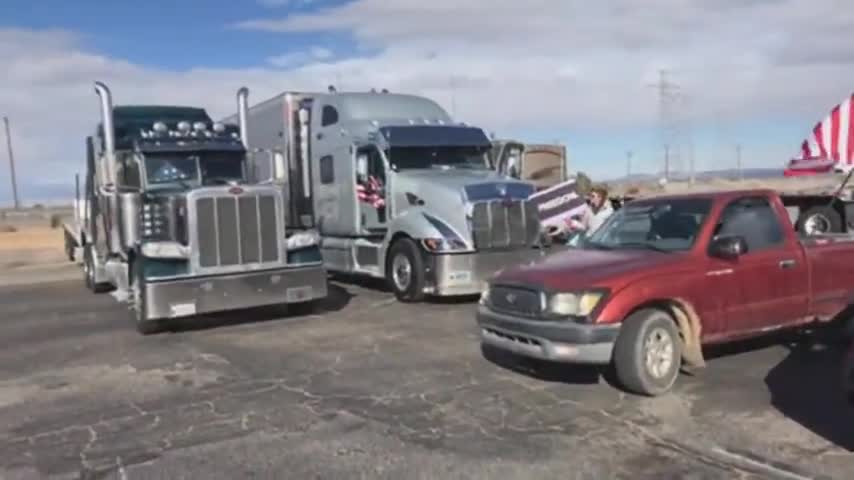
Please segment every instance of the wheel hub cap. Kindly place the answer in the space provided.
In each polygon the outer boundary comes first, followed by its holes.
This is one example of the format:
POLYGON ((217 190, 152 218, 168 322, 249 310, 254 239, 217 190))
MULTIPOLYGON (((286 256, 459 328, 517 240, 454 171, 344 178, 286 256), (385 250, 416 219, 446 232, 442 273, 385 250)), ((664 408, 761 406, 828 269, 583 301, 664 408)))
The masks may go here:
POLYGON ((393 280, 397 289, 401 291, 407 290, 411 281, 412 268, 408 258, 403 255, 399 255, 394 258, 392 266, 393 280))
POLYGON ((811 216, 807 219, 805 223, 804 228, 807 234, 825 233, 830 230, 830 221, 823 215, 817 214, 811 216))
POLYGON ((670 370, 673 364, 674 344, 672 336, 664 328, 655 328, 647 337, 644 344, 645 367, 649 374, 658 380, 665 377, 670 370))

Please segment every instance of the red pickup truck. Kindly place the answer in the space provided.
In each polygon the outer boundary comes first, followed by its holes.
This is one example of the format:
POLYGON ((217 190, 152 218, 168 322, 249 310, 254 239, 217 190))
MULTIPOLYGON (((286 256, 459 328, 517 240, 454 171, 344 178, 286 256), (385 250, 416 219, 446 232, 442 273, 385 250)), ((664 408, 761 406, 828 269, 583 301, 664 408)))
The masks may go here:
POLYGON ((777 192, 769 190, 751 190, 653 197, 629 202, 578 246, 531 263, 508 268, 496 275, 482 295, 476 314, 483 344, 534 358, 567 363, 613 365, 619 382, 629 391, 652 396, 670 391, 683 364, 692 368, 705 366, 702 345, 732 341, 814 322, 828 322, 854 302, 854 239, 843 235, 823 235, 799 238, 777 192))

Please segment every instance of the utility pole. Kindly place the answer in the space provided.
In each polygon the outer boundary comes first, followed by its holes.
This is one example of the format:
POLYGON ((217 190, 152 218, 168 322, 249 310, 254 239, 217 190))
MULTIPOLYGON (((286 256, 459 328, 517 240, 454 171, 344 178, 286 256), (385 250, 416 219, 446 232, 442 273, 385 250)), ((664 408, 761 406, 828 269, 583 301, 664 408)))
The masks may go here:
POLYGON ((669 181, 670 173, 670 146, 665 143, 664 150, 664 179, 669 181))
POLYGON ((741 145, 737 143, 736 148, 736 161, 737 177, 739 180, 743 180, 742 160, 741 149, 741 145))
POLYGON ((12 192, 13 194, 14 209, 19 210, 20 206, 17 188, 15 167, 9 123, 8 117, 4 116, 3 118, 7 143, 7 147, 10 167, 12 192))
POLYGON ((626 173, 626 177, 630 177, 631 176, 632 168, 632 159, 633 153, 630 149, 626 154, 627 156, 626 173))

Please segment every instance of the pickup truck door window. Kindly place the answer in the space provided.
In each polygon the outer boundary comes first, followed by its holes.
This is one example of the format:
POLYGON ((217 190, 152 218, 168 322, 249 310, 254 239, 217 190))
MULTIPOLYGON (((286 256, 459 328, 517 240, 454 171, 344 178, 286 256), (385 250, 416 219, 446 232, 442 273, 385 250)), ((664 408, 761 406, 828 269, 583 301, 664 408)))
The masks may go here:
POLYGON ((730 307, 736 313, 729 326, 729 331, 753 330, 769 328, 791 322, 805 312, 807 291, 805 266, 799 250, 791 245, 790 236, 786 235, 777 213, 765 196, 752 196, 737 199, 726 206, 715 229, 714 236, 741 236, 747 244, 747 252, 733 262, 713 261, 714 268, 732 270, 732 280, 741 290, 741 304, 730 307))

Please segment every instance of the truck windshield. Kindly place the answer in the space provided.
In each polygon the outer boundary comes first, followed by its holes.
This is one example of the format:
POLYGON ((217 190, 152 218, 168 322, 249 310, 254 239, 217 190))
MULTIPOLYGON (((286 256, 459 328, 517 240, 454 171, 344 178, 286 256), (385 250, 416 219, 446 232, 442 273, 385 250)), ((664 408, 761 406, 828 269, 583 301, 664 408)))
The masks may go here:
POLYGON ((665 199, 633 203, 629 203, 612 215, 604 224, 581 243, 581 248, 613 250, 614 249, 635 249, 640 248, 665 252, 689 250, 693 245, 700 230, 711 209, 712 200, 703 198, 681 199, 665 199))
POLYGON ((147 184, 151 186, 166 185, 178 185, 187 188, 203 185, 213 185, 242 180, 244 176, 243 171, 243 155, 238 152, 193 152, 187 153, 170 152, 166 153, 150 153, 146 155, 145 163, 147 184))
POLYGON ((387 153, 389 161, 394 170, 444 168, 488 169, 488 159, 489 147, 463 146, 443 146, 441 147, 391 147, 387 153))

